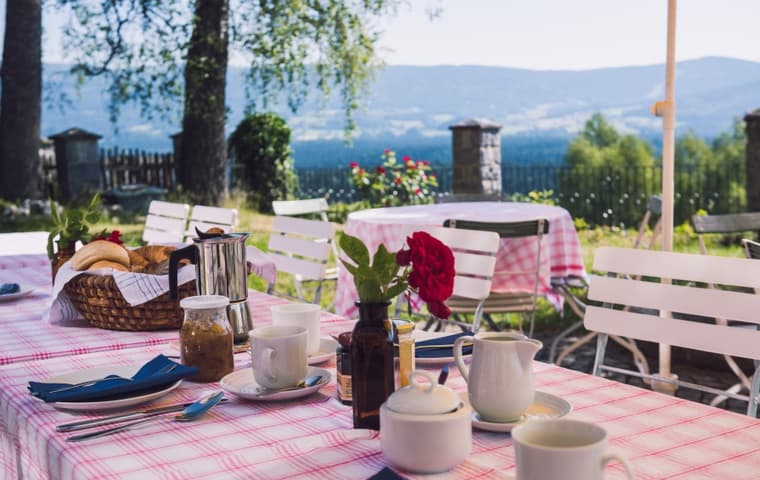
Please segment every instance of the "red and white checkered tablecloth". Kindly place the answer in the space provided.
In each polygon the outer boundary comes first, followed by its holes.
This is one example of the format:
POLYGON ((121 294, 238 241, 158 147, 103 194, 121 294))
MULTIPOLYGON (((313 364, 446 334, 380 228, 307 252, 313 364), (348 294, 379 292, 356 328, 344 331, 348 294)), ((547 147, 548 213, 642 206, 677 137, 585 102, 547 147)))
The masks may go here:
MULTIPOLYGON (((52 325, 42 318, 51 301, 50 263, 11 270, 0 270, 0 282, 14 282, 33 287, 35 291, 28 296, 11 301, 0 302, 0 327, 2 331, 0 338, 0 365, 103 351, 162 344, 178 339, 177 330, 138 332, 106 330, 92 327, 83 319, 52 325)), ((256 291, 249 290, 249 306, 254 326, 271 323, 270 306, 289 302, 285 300, 256 291)), ((326 322, 337 321, 343 318, 322 311, 322 320, 326 322)))
MULTIPOLYGON (((0 466, 3 478, 110 479, 365 479, 388 464, 380 451, 379 433, 352 429, 351 408, 336 401, 335 379, 319 393, 299 400, 265 403, 234 400, 229 404, 216 407, 206 416, 192 423, 152 422, 129 432, 80 443, 65 443, 65 435, 54 432, 54 426, 80 417, 57 410, 27 395, 26 382, 81 369, 144 362, 159 353, 171 353, 166 345, 116 352, 106 352, 0 367, 0 466)), ((667 479, 760 479, 760 420, 546 364, 534 363, 537 389, 566 398, 574 408, 568 417, 597 423, 609 432, 609 449, 630 458, 638 480, 667 479)), ((515 468, 514 453, 509 435, 474 430, 472 455, 442 479, 501 479, 515 468)), ((154 406, 192 400, 215 385, 185 383, 174 392, 154 402, 154 406)), ((462 393, 466 385, 459 374, 453 370, 447 384, 462 393)), ((618 465, 610 465, 604 478, 625 478, 618 465)), ((249 368, 250 358, 245 354, 236 355, 237 368, 249 368)), ((345 320, 326 327, 324 333, 334 333, 345 327, 345 320)), ((333 360, 326 368, 335 369, 333 360)))
MULTIPOLYGON (((512 222, 533 220, 544 218, 549 221, 549 234, 542 239, 539 284, 539 290, 555 307, 560 308, 562 304, 561 296, 552 292, 551 277, 585 276, 585 269, 579 241, 572 218, 566 210, 560 207, 537 204, 504 202, 478 202, 409 206, 366 210, 352 213, 348 217, 344 231, 361 239, 373 253, 382 242, 390 251, 398 251, 404 244, 403 231, 409 225, 442 226, 446 219, 463 219, 488 222, 512 222)), ((533 237, 513 239, 502 239, 497 255, 492 290, 498 292, 533 291, 533 279, 527 275, 515 275, 507 272, 535 270, 537 254, 537 243, 533 237)), ((351 275, 344 269, 340 269, 335 300, 336 312, 347 317, 356 313, 356 293, 351 275)))

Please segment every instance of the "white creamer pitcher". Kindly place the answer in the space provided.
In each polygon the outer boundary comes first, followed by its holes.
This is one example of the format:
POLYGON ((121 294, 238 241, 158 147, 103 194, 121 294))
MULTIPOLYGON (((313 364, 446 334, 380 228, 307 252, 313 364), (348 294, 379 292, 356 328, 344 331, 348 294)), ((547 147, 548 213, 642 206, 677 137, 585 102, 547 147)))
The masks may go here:
POLYGON ((520 334, 504 332, 483 332, 472 336, 464 336, 457 339, 453 349, 458 368, 468 384, 468 396, 473 409, 477 411, 481 419, 492 422, 506 422, 518 420, 533 402, 535 392, 533 383, 532 364, 535 354, 544 346, 540 341, 528 338, 520 334), (462 345, 467 342, 473 342, 472 362, 468 370, 462 356, 462 345))

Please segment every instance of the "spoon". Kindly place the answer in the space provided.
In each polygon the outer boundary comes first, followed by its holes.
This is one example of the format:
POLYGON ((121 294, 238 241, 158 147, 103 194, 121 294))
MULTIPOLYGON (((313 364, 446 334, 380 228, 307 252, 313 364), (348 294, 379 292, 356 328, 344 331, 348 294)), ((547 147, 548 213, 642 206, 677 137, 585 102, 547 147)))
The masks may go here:
POLYGON ((304 380, 302 380, 293 386, 276 389, 272 389, 265 387, 258 387, 254 393, 258 396, 268 395, 282 392, 296 390, 304 388, 312 387, 318 384, 323 379, 322 375, 314 375, 309 377, 304 380))
MULTIPOLYGON (((199 418, 215 405, 220 402, 224 395, 223 391, 213 391, 202 396, 183 410, 179 414, 174 417, 174 421, 183 422, 188 422, 199 418)), ((152 416, 115 427, 94 432, 68 437, 66 441, 75 442, 105 436, 127 430, 134 426, 160 418, 160 416, 152 416)))

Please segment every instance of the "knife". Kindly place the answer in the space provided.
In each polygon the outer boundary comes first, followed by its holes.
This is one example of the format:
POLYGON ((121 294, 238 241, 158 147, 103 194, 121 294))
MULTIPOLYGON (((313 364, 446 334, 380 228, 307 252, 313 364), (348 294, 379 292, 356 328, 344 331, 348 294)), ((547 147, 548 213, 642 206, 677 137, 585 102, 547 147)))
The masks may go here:
MULTIPOLYGON (((187 403, 168 405, 168 406, 152 408, 133 412, 129 412, 110 416, 63 424, 56 426, 56 431, 61 432, 70 432, 118 423, 126 421, 135 420, 168 413, 181 411, 194 402, 187 402, 187 403)), ((223 398, 219 403, 227 403, 229 399, 223 398)))

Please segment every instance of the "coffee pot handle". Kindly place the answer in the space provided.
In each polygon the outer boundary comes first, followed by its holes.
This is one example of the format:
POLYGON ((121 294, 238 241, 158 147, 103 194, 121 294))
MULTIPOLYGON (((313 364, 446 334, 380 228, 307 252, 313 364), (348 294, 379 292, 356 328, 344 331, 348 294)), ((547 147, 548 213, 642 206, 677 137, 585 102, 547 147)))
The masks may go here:
POLYGON ((191 263, 196 264, 198 263, 198 248, 194 245, 191 245, 171 252, 169 262, 169 277, 170 297, 174 299, 178 298, 178 270, 179 262, 184 259, 188 259, 191 263))
POLYGON ((463 378, 468 382, 468 378, 469 370, 465 365, 462 352, 463 348, 463 344, 466 342, 474 342, 474 336, 463 336, 456 339, 453 346, 453 352, 456 364, 463 378))

